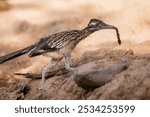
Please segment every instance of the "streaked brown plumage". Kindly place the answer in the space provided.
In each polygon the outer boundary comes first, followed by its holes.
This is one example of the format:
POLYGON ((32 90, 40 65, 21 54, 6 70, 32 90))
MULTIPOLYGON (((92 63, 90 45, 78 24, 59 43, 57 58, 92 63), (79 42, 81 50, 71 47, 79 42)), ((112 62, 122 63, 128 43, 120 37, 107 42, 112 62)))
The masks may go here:
POLYGON ((51 57, 52 59, 52 60, 42 71, 42 86, 41 88, 43 91, 44 87, 44 83, 45 75, 48 69, 54 65, 55 65, 63 58, 65 59, 65 63, 66 69, 71 70, 69 62, 71 54, 71 53, 78 43, 94 32, 103 29, 115 29, 117 34, 118 42, 120 45, 121 43, 121 42, 118 30, 117 28, 111 25, 109 25, 98 19, 91 19, 88 25, 88 26, 81 30, 70 30, 57 33, 41 39, 40 40, 40 41, 21 50, 19 50, 17 51, 4 56, 0 57, 0 64, 17 57, 27 53, 29 53, 29 57, 32 57, 40 55, 47 55, 51 57))

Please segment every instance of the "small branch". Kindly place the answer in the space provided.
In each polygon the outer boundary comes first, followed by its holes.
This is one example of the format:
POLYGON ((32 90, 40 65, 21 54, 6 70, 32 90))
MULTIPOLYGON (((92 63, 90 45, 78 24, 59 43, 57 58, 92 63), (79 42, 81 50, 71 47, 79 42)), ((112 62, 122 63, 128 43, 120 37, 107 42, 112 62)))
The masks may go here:
MULTIPOLYGON (((64 68, 61 69, 59 70, 60 69, 52 70, 46 73, 46 77, 44 78, 47 78, 52 77, 56 75, 60 75, 61 73, 61 75, 69 72, 64 68)), ((15 75, 19 75, 24 76, 27 78, 36 79, 41 79, 42 75, 41 73, 15 73, 15 75)))

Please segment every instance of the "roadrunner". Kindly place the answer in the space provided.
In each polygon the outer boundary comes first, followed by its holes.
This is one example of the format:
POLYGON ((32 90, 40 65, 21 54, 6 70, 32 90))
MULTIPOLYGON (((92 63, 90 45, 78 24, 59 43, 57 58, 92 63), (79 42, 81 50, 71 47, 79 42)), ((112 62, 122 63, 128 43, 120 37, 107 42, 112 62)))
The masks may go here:
POLYGON ((96 31, 104 29, 112 29, 116 30, 118 41, 119 44, 121 44, 121 42, 118 30, 115 26, 109 25, 98 19, 91 19, 87 26, 84 29, 80 30, 71 30, 65 31, 50 35, 44 38, 41 38, 39 42, 33 44, 23 49, 17 51, 0 57, 0 64, 1 64, 9 60, 13 59, 22 55, 28 53, 29 57, 32 57, 40 55, 44 55, 49 56, 52 58, 50 62, 43 68, 42 73, 41 89, 43 92, 44 88, 44 84, 46 72, 52 67, 55 65, 57 65, 64 57, 65 63, 65 67, 67 70, 71 70, 74 69, 70 67, 70 61, 71 53, 76 46, 80 41, 84 39, 88 36, 96 31))

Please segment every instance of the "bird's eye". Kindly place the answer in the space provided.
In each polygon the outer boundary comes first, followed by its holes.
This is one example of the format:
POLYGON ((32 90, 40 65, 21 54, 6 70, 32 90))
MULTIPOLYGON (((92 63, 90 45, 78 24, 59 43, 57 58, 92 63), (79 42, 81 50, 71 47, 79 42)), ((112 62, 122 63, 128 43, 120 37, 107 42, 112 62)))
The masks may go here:
POLYGON ((96 26, 97 24, 97 22, 91 22, 90 26, 96 26))

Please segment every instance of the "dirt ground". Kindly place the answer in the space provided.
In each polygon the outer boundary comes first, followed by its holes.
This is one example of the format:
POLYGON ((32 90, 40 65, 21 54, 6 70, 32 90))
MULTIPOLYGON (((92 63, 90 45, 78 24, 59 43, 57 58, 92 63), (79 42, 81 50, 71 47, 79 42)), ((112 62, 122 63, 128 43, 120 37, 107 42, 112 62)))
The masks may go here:
MULTIPOLYGON (((150 2, 149 0, 134 0, 126 2, 126 0, 108 0, 110 1, 102 0, 84 0, 80 1, 74 0, 61 0, 63 1, 55 0, 35 0, 38 2, 33 2, 33 0, 19 1, 21 0, 2 0, 0 3, 0 56, 4 55, 27 46, 37 41, 42 37, 51 34, 65 30, 74 29, 82 29, 87 25, 90 19, 95 18, 101 19, 107 23, 118 27, 122 42, 121 46, 117 45, 117 40, 115 32, 111 30, 105 30, 99 31, 91 35, 81 42, 78 45, 72 53, 72 63, 78 72, 75 73, 69 72, 57 74, 51 77, 47 78, 45 85, 46 92, 41 96, 38 89, 40 85, 41 79, 35 79, 27 78, 24 76, 16 75, 13 73, 40 73, 42 69, 48 62, 50 58, 41 56, 30 59, 27 55, 23 56, 0 65, 0 99, 43 99, 150 99, 150 25, 150 14, 148 14, 149 10, 150 2), (100 86, 87 90, 75 81, 80 77, 84 79, 88 77, 98 80, 102 77, 111 79, 100 86), (126 67, 122 66, 123 61, 127 61, 126 67), (97 70, 96 72, 88 71, 89 68, 97 70), (84 76, 81 70, 85 73, 90 72, 84 76), (114 74, 112 76, 112 70, 114 74), (116 71, 114 72, 115 67, 116 71), (102 70, 106 69, 106 71, 102 70)), ((87 83, 86 85, 90 85, 91 82, 87 83)))

